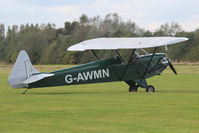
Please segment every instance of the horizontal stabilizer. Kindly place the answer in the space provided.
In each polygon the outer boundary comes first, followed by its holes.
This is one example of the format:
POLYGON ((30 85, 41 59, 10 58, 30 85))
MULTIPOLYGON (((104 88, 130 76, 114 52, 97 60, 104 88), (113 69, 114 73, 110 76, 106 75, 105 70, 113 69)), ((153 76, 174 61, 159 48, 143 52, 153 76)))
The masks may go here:
POLYGON ((28 78, 24 81, 23 80, 22 84, 28 84, 33 83, 40 80, 45 78, 48 77, 54 76, 54 74, 36 74, 38 75, 33 75, 28 78))

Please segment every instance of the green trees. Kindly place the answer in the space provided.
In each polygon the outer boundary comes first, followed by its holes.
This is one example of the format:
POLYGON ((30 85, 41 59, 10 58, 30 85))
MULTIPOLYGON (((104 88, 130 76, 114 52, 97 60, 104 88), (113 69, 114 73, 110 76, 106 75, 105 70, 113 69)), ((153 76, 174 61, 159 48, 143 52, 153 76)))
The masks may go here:
MULTIPOLYGON (((161 27, 154 32, 148 31, 139 27, 138 25, 131 21, 123 21, 121 17, 116 13, 112 14, 107 14, 104 19, 98 16, 91 18, 87 17, 84 13, 81 17, 80 15, 79 21, 67 22, 64 23, 64 28, 57 29, 54 24, 43 24, 39 25, 37 24, 33 25, 33 24, 20 25, 18 28, 17 24, 7 28, 7 32, 5 35, 5 28, 4 24, 0 24, 0 62, 14 63, 18 54, 19 50, 25 49, 29 54, 33 64, 72 64, 83 63, 95 60, 95 58, 90 51, 82 52, 68 52, 67 49, 70 46, 81 41, 98 37, 136 37, 167 36, 181 36, 190 38, 190 40, 180 45, 175 45, 169 46, 169 50, 168 53, 172 60, 179 61, 192 61, 194 62, 199 61, 199 28, 193 32, 186 32, 182 30, 181 26, 174 22, 170 23, 166 23, 160 26, 161 27)), ((97 51, 98 55, 102 58, 104 58, 114 54, 114 53, 110 50, 105 52, 103 51, 97 51)), ((129 55, 130 50, 120 50, 121 53, 126 59, 129 55)))

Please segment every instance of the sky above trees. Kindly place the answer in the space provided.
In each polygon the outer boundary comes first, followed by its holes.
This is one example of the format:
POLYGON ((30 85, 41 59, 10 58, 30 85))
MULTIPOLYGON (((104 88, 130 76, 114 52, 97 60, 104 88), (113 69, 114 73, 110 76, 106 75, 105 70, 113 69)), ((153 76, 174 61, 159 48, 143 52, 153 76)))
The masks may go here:
POLYGON ((130 20, 137 23, 141 27, 151 30, 155 30, 160 27, 161 24, 168 22, 177 22, 181 25, 184 30, 189 31, 193 31, 199 27, 199 11, 198 9, 199 1, 195 0, 0 0, 1 4, 0 13, 1 11, 0 19, 0 23, 4 23, 6 26, 11 25, 17 24, 17 25, 29 23, 54 23, 58 27, 64 27, 64 22, 69 21, 71 22, 78 19, 81 14, 85 14, 90 17, 93 17, 99 15, 103 17, 108 13, 117 13, 126 21, 130 20))

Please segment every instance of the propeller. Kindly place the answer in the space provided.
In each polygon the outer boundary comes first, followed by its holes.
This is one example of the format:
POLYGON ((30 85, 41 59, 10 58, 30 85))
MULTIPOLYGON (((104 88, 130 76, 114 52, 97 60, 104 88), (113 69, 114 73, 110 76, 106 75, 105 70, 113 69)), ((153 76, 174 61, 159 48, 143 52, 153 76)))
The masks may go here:
MULTIPOLYGON (((173 73, 177 75, 177 73, 171 62, 171 60, 167 57, 162 60, 163 62, 161 63, 166 64, 168 64, 170 68, 173 72, 173 73)), ((168 47, 169 46, 165 45, 165 51, 168 51, 168 47)))
POLYGON ((168 63, 168 64, 171 69, 173 72, 173 73, 177 75, 177 73, 174 67, 173 66, 169 60, 168 63))
POLYGON ((177 73, 171 62, 171 60, 167 57, 166 57, 162 59, 160 63, 164 65, 168 65, 173 72, 173 73, 177 75, 177 73))

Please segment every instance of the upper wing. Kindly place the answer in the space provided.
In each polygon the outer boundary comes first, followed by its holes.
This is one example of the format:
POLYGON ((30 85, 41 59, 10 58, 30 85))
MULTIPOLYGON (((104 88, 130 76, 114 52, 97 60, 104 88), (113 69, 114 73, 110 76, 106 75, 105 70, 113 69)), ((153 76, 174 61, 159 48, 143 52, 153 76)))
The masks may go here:
POLYGON ((118 49, 134 49, 147 48, 160 46, 169 45, 181 42, 188 40, 188 38, 182 37, 139 37, 137 38, 98 38, 84 41, 79 43, 72 46, 67 49, 69 51, 75 51, 94 50, 101 50, 118 49))

